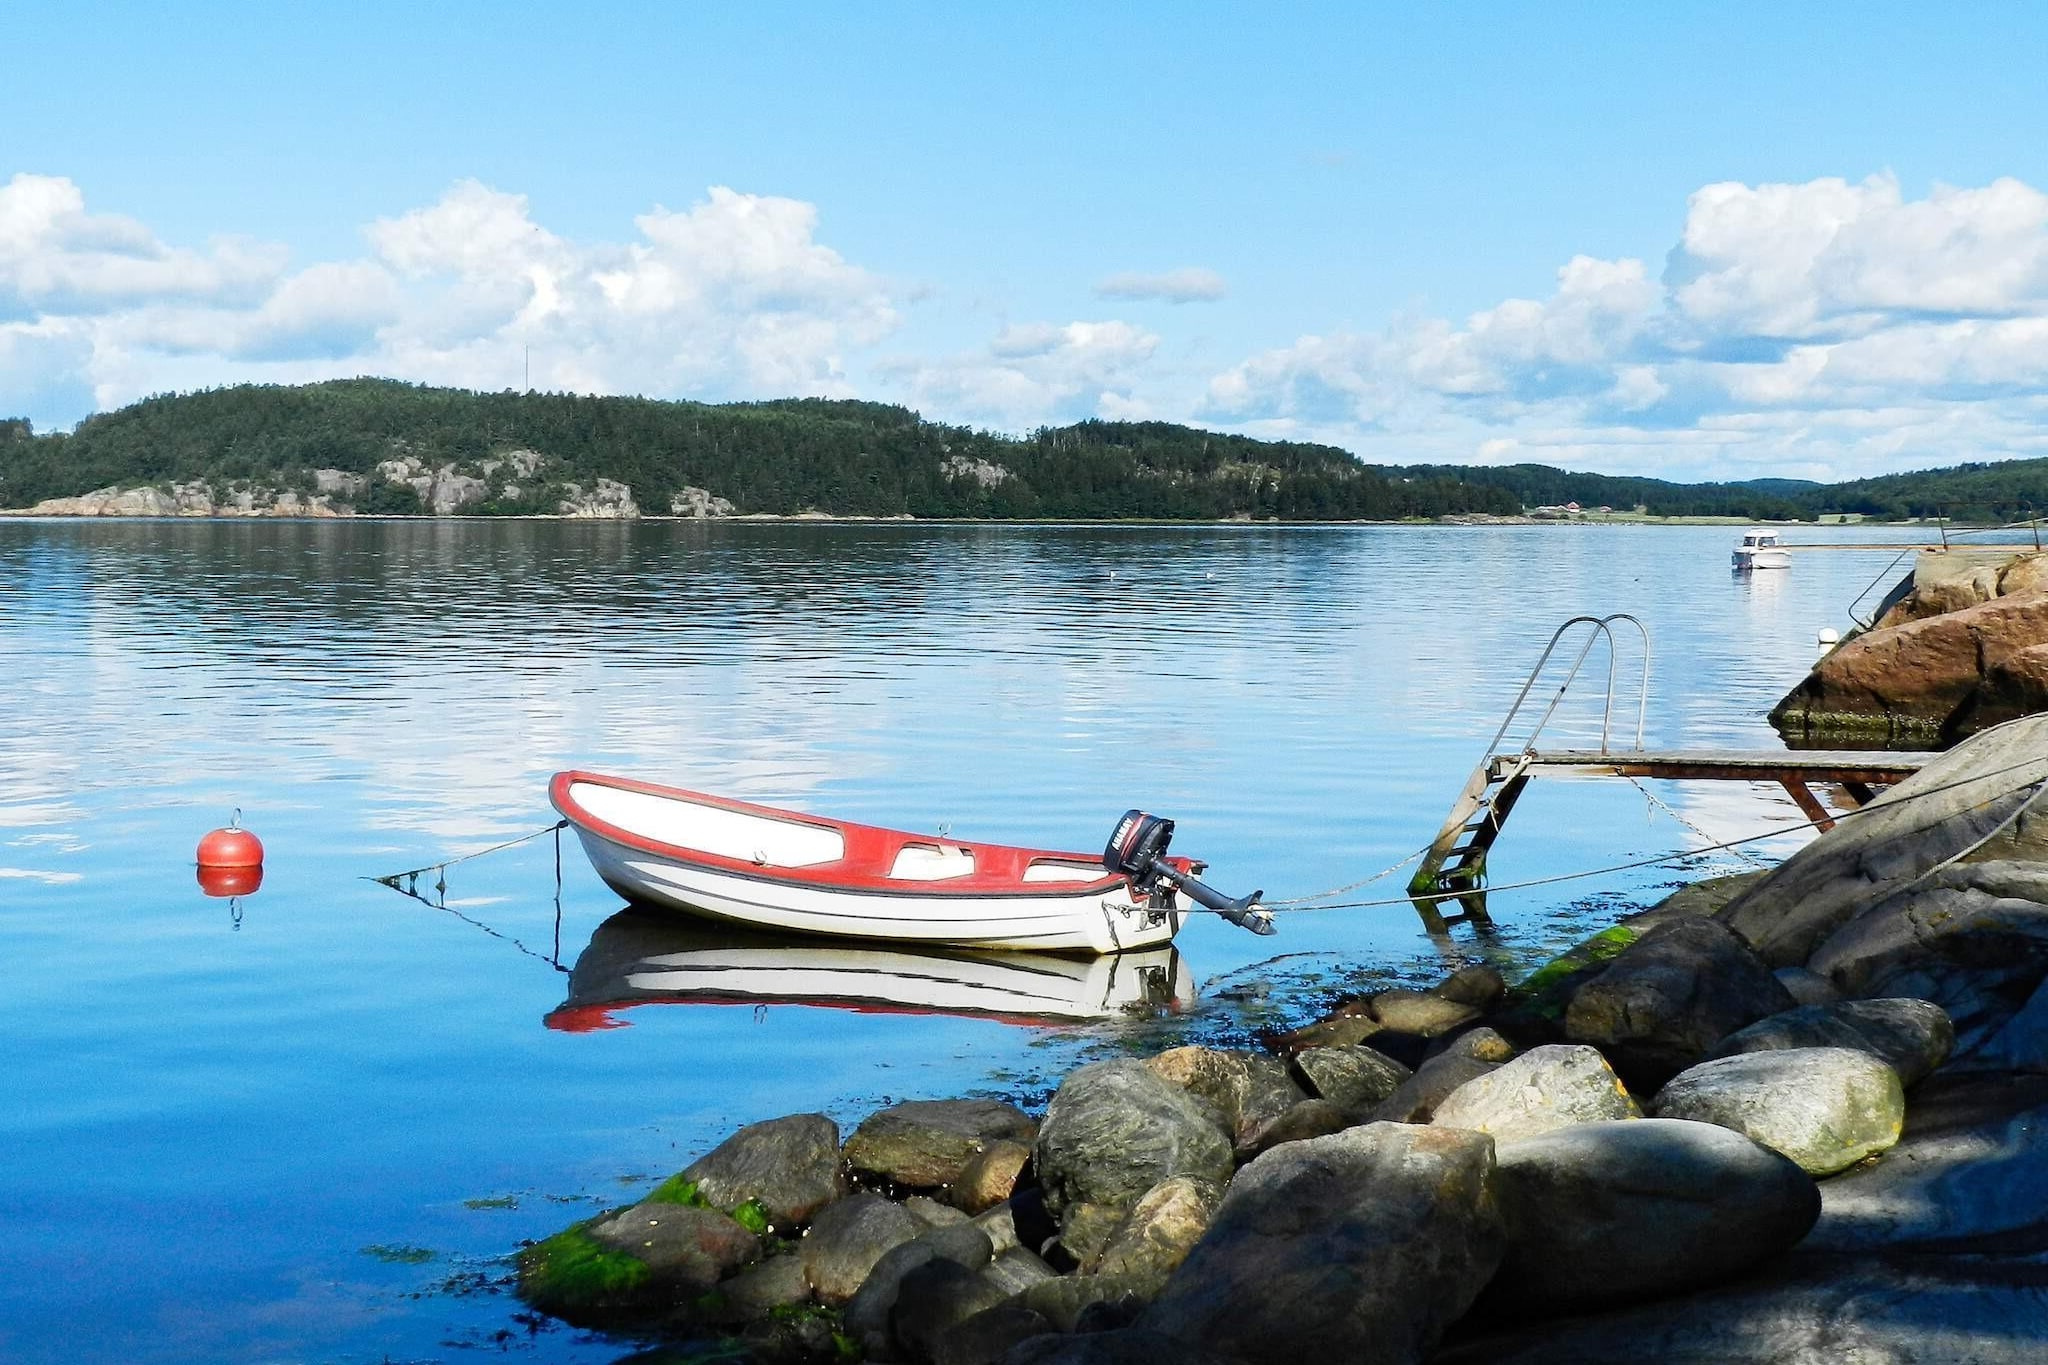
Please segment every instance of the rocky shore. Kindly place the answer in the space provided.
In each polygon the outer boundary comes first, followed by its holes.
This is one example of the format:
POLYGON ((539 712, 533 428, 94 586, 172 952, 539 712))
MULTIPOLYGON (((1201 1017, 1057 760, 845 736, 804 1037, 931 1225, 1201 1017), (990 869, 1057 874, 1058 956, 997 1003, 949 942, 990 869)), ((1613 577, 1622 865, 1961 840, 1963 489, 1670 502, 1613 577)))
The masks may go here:
POLYGON ((1431 988, 1376 991, 1250 1052, 1191 1047, 1083 1066, 1064 1077, 1042 1115, 987 1099, 913 1101, 878 1110, 846 1134, 819 1113, 780 1117, 743 1128, 634 1205, 577 1224, 519 1253, 519 1290, 534 1307, 584 1327, 716 1342, 761 1360, 904 1360, 918 1365, 1376 1362, 2010 1362, 2037 1359, 2048 1327, 2048 845, 2034 798, 2048 774, 2048 715, 2005 724, 1959 746, 1771 871, 1696 884, 1606 930, 1513 985, 1488 966, 1464 967, 1431 988))
MULTIPOLYGON (((0 515, 63 517, 346 517, 390 511, 376 496, 380 490, 406 489, 413 497, 407 509, 412 515, 455 516, 507 505, 527 507, 531 514, 573 519, 637 519, 644 514, 628 485, 601 477, 586 484, 550 476, 548 458, 532 450, 515 450, 487 459, 431 465, 412 455, 381 461, 369 476, 324 468, 310 471, 303 487, 280 487, 260 482, 238 481, 217 485, 203 480, 104 488, 74 497, 51 499, 0 515)), ((692 519, 727 518, 737 511, 732 503, 701 488, 685 487, 669 499, 668 516, 692 519)))
POLYGON ((1889 595, 1871 629, 1850 637, 1816 664, 1810 675, 1769 713, 1772 723, 1793 743, 1902 742, 1917 745, 1945 744, 2006 720, 2048 709, 2048 554, 1961 548, 1920 552, 1913 574, 1889 595))

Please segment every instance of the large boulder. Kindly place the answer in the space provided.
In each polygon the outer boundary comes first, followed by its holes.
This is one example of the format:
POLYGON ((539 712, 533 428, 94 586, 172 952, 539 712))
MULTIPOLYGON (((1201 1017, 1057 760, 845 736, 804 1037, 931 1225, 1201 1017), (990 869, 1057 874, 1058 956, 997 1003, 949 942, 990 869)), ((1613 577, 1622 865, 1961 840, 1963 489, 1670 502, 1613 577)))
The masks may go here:
POLYGON ((523 1249, 518 1256, 518 1292, 524 1300, 543 1311, 581 1325, 604 1328, 624 1325, 685 1306, 761 1253, 761 1239, 727 1215, 701 1206, 649 1201, 575 1225, 523 1249))
POLYGON ((1565 1013, 1565 1034, 1570 1041, 1595 1045, 1606 1054, 1629 1083, 1650 1087, 1703 1057, 1723 1037, 1759 1019, 1795 1007, 1791 995, 1735 934, 1709 918, 1675 919, 1648 932, 1614 958, 1605 971, 1578 989, 1565 1013))
POLYGON ((1793 1160, 1809 1174, 1828 1175, 1891 1147, 1899 1139, 1904 1117, 1904 1094, 1897 1072, 1865 1051, 1840 1048, 1808 1048, 1745 1053, 1704 1062, 1674 1077, 1654 1098, 1651 1111, 1657 1116, 1716 1124, 1738 1131, 1793 1160))
POLYGON ((1214 1110, 1133 1059, 1087 1064, 1064 1077, 1037 1135, 1034 1163, 1047 1210, 1066 1228, 1069 1212, 1085 1204, 1127 1208, 1164 1179, 1186 1173, 1222 1184, 1234 1168, 1232 1144, 1216 1124, 1214 1110))
POLYGON ((1515 1312, 1564 1313, 1691 1289, 1726 1278, 1785 1251, 1805 1236, 1820 1214, 1821 1196, 1812 1179, 1790 1160, 1727 1128, 1695 1122, 1652 1119, 1586 1123, 1499 1146, 1496 1187, 1508 1238, 1505 1259, 1487 1295, 1489 1306, 1515 1312))
MULTIPOLYGON (((1934 872, 1844 924, 1816 949, 1809 963, 1853 996, 1912 996, 1939 1004, 1954 1021, 1956 1056, 1974 1059, 2026 1006, 2048 975, 2048 867, 2027 862, 1958 863, 1934 872)), ((2048 1054, 2010 1045, 1991 1049, 2005 1067, 2048 1068, 2048 1054)))
POLYGON ((720 1208, 731 1208, 751 1200, 759 1203, 773 1224, 783 1227, 803 1224, 819 1209, 845 1193, 841 1172, 838 1127, 829 1117, 816 1113, 794 1115, 747 1125, 681 1172, 684 1180, 693 1183, 702 1199, 720 1208))
POLYGON ((1257 1052, 1216 1050, 1184 1045, 1146 1060, 1146 1068, 1211 1108, 1220 1129, 1242 1147, 1256 1131, 1310 1096, 1297 1084, 1283 1059, 1257 1052))
POLYGON ((1793 1251, 1784 1274, 1751 1276, 1718 1287, 1561 1321, 1506 1325, 1496 1334, 1468 1338, 1431 1359, 1431 1365, 1832 1365, 2034 1365, 2048 1336, 2048 1261, 2030 1256, 1983 1259, 1808 1256, 1803 1247, 1793 1251))
POLYGON ((1446 1325, 1462 1314, 1494 1272, 1504 1245, 1493 1189, 1493 1140, 1467 1131, 1380 1123, 1273 1149, 1238 1172, 1210 1229, 1139 1321, 1140 1326, 1254 1365, 1333 1359, 1375 1365, 1418 1361, 1437 1343, 1446 1325))
POLYGON ((1640 1108, 1599 1051, 1586 1046, 1552 1045, 1539 1047, 1461 1085, 1436 1106, 1430 1121, 1437 1125, 1483 1131, 1502 1144, 1576 1124, 1641 1118, 1640 1108))
POLYGON ((987 1099, 906 1101, 876 1112, 863 1121, 847 1141, 842 1154, 845 1164, 857 1173, 880 1178, 902 1187, 929 1189, 951 1185, 995 1141, 1030 1143, 1036 1134, 1036 1124, 1014 1105, 987 1099))
POLYGON ((800 1253, 809 1284, 822 1302, 836 1306, 850 1300, 886 1253, 927 1231, 918 1218, 890 1200, 864 1191, 827 1206, 816 1215, 801 1242, 800 1253))
POLYGON ((651 1200, 589 1223, 587 1231, 592 1240, 609 1249, 631 1256, 648 1267, 655 1283, 681 1296, 708 1290, 729 1273, 759 1258, 762 1246, 760 1237, 725 1214, 712 1209, 651 1200))
POLYGON ((1307 1080, 1310 1092, 1317 1098, 1329 1101, 1355 1121, 1363 1121, 1375 1106, 1390 1097, 1411 1074, 1411 1070, 1369 1046, 1320 1046, 1297 1052, 1293 1058, 1296 1070, 1307 1080))
POLYGON ((1718 917, 1774 967, 1804 965, 1826 936, 1907 882, 1960 855, 2015 818, 2032 794, 2030 784, 2048 776, 2048 714, 2012 722, 1975 736, 1936 759, 1797 852, 1727 905, 1718 917))
POLYGON ((1809 676, 1769 714, 1782 732, 1800 736, 1856 731, 1951 740, 2015 716, 2048 708, 2048 691, 2016 687, 2011 676, 1988 688, 1986 681, 2017 653, 2048 640, 2048 593, 2036 591, 1992 598, 1928 617, 1874 629, 1851 638, 1817 662, 1809 676))
POLYGON ((1944 1072, 1918 1087, 1899 1142, 1878 1161, 1846 1171, 1821 1184, 1825 1210, 1807 1245, 1840 1252, 1952 1252, 1968 1254, 2048 1251, 2048 1146, 2039 1139, 2048 1129, 2048 1076, 1956 1075, 1944 1072))
POLYGON ((1911 1086, 1940 1066, 1954 1047, 1955 1031, 1946 1011, 1929 1001, 1910 998, 1888 998, 1806 1006, 1763 1019, 1725 1038, 1714 1051, 1715 1058, 1749 1052, 1817 1047, 1851 1048, 1867 1052, 1894 1068, 1904 1086, 1911 1086))

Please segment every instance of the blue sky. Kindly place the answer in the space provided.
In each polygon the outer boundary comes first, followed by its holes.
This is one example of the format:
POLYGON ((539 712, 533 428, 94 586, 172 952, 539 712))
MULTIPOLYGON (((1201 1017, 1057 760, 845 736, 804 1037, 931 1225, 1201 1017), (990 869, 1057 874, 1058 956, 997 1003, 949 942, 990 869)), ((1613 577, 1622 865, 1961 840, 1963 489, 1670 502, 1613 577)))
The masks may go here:
POLYGON ((0 408, 53 428, 154 391, 365 373, 495 388, 519 385, 529 351, 535 386, 712 399, 818 392, 905 402, 936 418, 1014 431, 1091 416, 1145 416, 1339 444, 1375 461, 1521 461, 1676 477, 1839 476, 2048 452, 2048 188, 2040 66, 2048 12, 2024 7, 1760 6, 902 6, 28 4, 0 8, 0 408))

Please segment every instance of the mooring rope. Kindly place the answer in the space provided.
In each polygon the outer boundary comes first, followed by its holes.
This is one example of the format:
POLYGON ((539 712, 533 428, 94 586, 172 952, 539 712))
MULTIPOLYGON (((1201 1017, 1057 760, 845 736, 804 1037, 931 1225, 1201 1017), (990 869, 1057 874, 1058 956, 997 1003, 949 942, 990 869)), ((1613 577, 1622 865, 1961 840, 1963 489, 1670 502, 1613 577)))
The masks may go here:
MULTIPOLYGON (((1735 839, 1716 842, 1701 848, 1517 882, 1362 901, 1302 904, 1302 898, 1284 902, 1260 902, 1260 908, 1274 908, 1285 913, 1315 910, 1378 908, 1456 900, 1477 894, 1524 890, 1643 868, 1687 862, 1713 852, 1734 849, 1818 827, 1825 821, 1810 820, 1735 839)), ((1889 810, 1936 795, 2007 774, 2041 766, 2045 759, 2039 757, 1832 815, 1826 821, 1837 824, 1879 809, 1889 810)), ((2033 788, 2022 805, 1981 838, 1920 874, 1909 886, 1981 847, 2014 822, 2048 790, 2048 774, 2024 784, 2033 788)), ((1967 808, 1975 811, 2019 789, 2013 788, 1993 794, 1967 808)))
MULTIPOLYGON (((417 885, 417 879, 423 874, 430 871, 440 872, 451 866, 513 847, 567 827, 569 822, 564 818, 550 825, 487 848, 408 870, 368 879, 412 895, 417 885), (400 881, 408 883, 403 887, 399 886, 400 881)), ((558 840, 557 847, 557 885, 560 880, 558 840)))
POLYGON ((1378 872, 1354 882, 1327 890, 1282 900, 1260 901, 1260 906, 1267 908, 1291 908, 1304 906, 1335 896, 1345 894, 1376 882, 1399 871, 1424 856, 1433 845, 1433 841, 1411 852, 1396 863, 1378 872))

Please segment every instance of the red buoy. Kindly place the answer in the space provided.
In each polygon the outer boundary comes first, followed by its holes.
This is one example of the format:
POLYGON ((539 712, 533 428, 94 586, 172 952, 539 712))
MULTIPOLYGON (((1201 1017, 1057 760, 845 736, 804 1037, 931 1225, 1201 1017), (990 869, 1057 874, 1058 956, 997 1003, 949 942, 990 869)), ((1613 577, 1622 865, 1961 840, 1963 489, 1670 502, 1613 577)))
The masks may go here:
POLYGON ((255 835, 239 826, 239 810, 228 827, 213 830, 202 837, 197 848, 196 861, 201 868, 260 868, 263 861, 263 847, 255 835))

